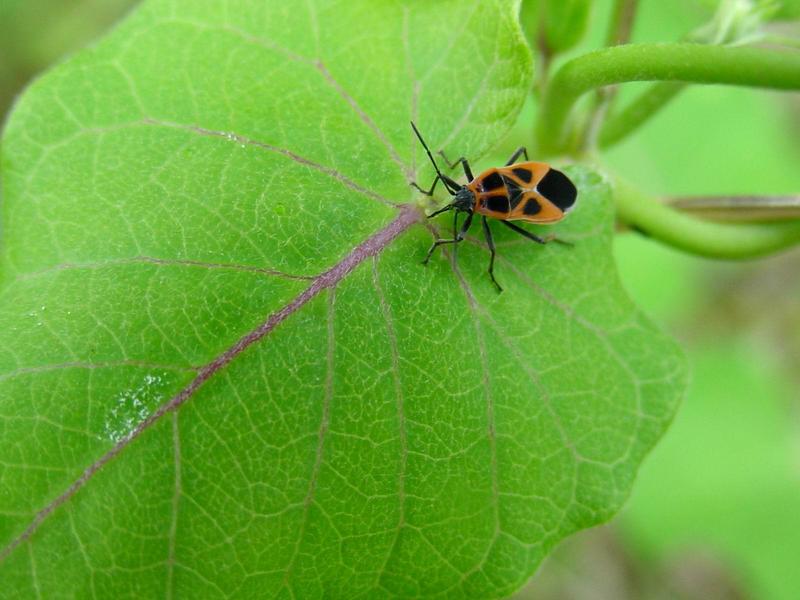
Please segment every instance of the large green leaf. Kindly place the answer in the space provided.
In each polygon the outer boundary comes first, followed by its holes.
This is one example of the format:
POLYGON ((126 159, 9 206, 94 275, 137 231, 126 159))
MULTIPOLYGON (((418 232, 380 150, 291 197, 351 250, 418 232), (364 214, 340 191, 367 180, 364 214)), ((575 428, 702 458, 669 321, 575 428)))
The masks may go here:
MULTIPOLYGON (((496 272, 506 291, 497 295, 486 274, 488 252, 476 236, 459 251, 458 269, 444 252, 427 269, 418 264, 432 240, 409 184, 425 160, 407 122, 415 119, 434 147, 478 157, 511 125, 531 82, 530 61, 511 6, 504 2, 310 2, 146 2, 108 38, 44 76, 20 100, 4 134, 2 171, 4 232, 0 297, 0 592, 5 597, 134 597, 432 595, 488 597, 506 594, 522 584, 551 546, 571 532, 609 518, 628 494, 639 462, 665 429, 684 383, 683 361, 678 350, 635 309, 620 288, 610 253, 612 218, 607 187, 600 177, 580 167, 569 170, 580 189, 580 206, 557 231, 575 244, 538 247, 495 226, 500 255, 496 272)), ((419 179, 431 181, 427 164, 419 179)))

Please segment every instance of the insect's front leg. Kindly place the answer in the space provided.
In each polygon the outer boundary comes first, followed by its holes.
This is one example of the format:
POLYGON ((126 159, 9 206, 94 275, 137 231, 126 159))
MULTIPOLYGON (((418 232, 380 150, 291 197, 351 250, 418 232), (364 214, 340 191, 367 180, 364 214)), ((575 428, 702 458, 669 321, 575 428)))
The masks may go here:
POLYGON ((430 197, 432 196, 436 186, 440 180, 440 176, 438 174, 434 179, 433 183, 429 190, 425 190, 419 186, 416 182, 411 182, 410 185, 425 195, 430 197))
POLYGON ((436 248, 441 245, 448 244, 456 244, 462 241, 470 227, 474 213, 473 212, 469 212, 467 217, 461 227, 459 231, 455 234, 453 239, 436 239, 421 264, 427 265, 427 264, 436 248))
POLYGON ((525 156, 526 161, 529 160, 526 147, 523 146, 518 148, 512 155, 510 159, 507 162, 505 166, 509 166, 513 164, 518 160, 521 155, 525 156))
POLYGON ((444 153, 443 151, 439 151, 439 154, 443 159, 451 170, 457 165, 461 164, 468 182, 470 182, 474 179, 468 160, 463 156, 451 162, 444 153))
POLYGON ((419 186, 416 182, 410 182, 410 185, 425 195, 430 197, 432 196, 436 186, 440 180, 443 181, 448 190, 451 195, 458 191, 461 186, 451 178, 443 174, 437 174, 430 189, 429 190, 425 190, 419 186))

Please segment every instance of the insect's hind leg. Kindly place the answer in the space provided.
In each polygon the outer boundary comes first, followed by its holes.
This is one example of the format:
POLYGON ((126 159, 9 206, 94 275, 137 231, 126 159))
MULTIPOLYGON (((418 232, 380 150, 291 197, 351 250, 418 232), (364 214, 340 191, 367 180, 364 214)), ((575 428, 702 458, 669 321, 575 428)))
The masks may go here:
POLYGON ((526 147, 522 146, 517 149, 506 163, 505 166, 509 166, 513 164, 518 160, 521 155, 524 155, 526 161, 529 160, 526 147))
POLYGON ((499 284, 494 276, 493 269, 495 260, 496 250, 489 224, 485 216, 482 216, 482 227, 487 244, 491 254, 490 262, 488 271, 492 281, 496 287, 499 293, 503 291, 503 289, 499 284))
POLYGON ((501 223, 507 227, 529 239, 540 244, 546 244, 552 241, 555 242, 570 246, 574 245, 573 243, 568 241, 559 239, 554 235, 550 235, 543 237, 538 236, 508 221, 501 221, 501 223))
POLYGON ((459 230, 452 239, 436 239, 422 262, 423 265, 427 265, 433 253, 438 246, 446 244, 456 244, 462 241, 470 227, 474 213, 470 212, 459 230))

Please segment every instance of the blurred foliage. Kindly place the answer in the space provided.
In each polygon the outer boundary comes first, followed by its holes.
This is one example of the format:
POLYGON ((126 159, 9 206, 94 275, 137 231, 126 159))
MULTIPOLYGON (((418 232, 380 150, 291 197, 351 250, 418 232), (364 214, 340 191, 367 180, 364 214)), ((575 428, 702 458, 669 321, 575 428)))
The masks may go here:
POLYGON ((687 397, 672 427, 643 466, 627 508, 611 525, 580 534, 562 544, 519 598, 632 599, 734 600, 744 598, 787 600, 796 598, 800 579, 795 567, 800 548, 800 430, 798 426, 800 377, 796 367, 800 353, 800 284, 792 275, 800 266, 800 250, 752 263, 723 263, 696 259, 632 234, 619 235, 616 245, 620 273, 636 301, 683 339, 694 372, 687 397))
POLYGON ((710 548, 727 561, 755 598, 796 598, 800 583, 796 567, 800 549, 800 480, 793 442, 798 433, 787 420, 787 401, 793 388, 770 358, 771 350, 768 346, 754 351, 754 341, 738 334, 694 345, 690 354, 696 374, 687 400, 670 431, 644 467, 622 526, 641 555, 663 560, 693 548, 710 548))
MULTIPOLYGON (((800 251, 747 264, 721 264, 689 257, 629 233, 616 241, 622 278, 637 302, 684 340, 694 367, 694 384, 670 432, 643 469, 628 508, 612 525, 579 534, 562 545, 519 598, 795 598, 800 587, 800 575, 794 567, 800 552, 800 432, 798 428, 800 376, 796 368, 800 357, 800 251)), ((636 134, 602 157, 607 166, 648 191, 669 195, 746 193, 798 193, 800 182, 800 101, 796 96, 726 88, 690 88, 636 134)), ((133 3, 129 0, 2 0, 0 10, 0 113, 4 112, 22 84, 47 65, 96 36, 133 3)), ((676 41, 709 20, 718 5, 717 0, 641 0, 632 41, 676 41)), ((586 21, 592 26, 568 57, 602 45, 612 0, 597 0, 559 48, 575 45, 586 21)), ((528 143, 536 108, 532 101, 496 156, 507 156, 518 145, 528 143)), ((775 19, 800 19, 800 0, 783 0, 775 19)), ((628 84, 619 93, 622 102, 636 94, 645 84, 628 84)), ((525 2, 529 20, 540 3, 525 2)))
POLYGON ((4 117, 15 97, 27 81, 48 66, 81 47, 102 33, 124 13, 135 4, 135 0, 0 0, 0 122, 4 121, 4 117))
POLYGON ((585 34, 591 9, 593 4, 593 0, 540 0, 540 11, 545 23, 543 34, 548 47, 554 52, 564 52, 576 46, 585 34))
MULTIPOLYGON (((800 251, 748 263, 721 263, 690 257, 631 233, 618 236, 616 247, 620 273, 634 299, 685 342, 693 370, 693 383, 674 425, 642 469, 627 509, 609 526, 579 534, 562 545, 518 598, 625 599, 796 599, 800 584, 795 558, 800 555, 800 428, 797 423, 800 412, 800 282, 800 251)), ((800 100, 797 95, 769 93, 725 87, 691 87, 630 138, 601 157, 610 169, 649 191, 663 195, 799 193, 800 186, 800 100)), ((717 2, 641 0, 633 35, 633 42, 677 41, 712 17, 717 2)), ((610 2, 598 2, 587 40, 570 56, 602 45, 610 2)), ((518 145, 533 119, 535 106, 531 103, 506 148, 518 145)), ((622 104, 648 84, 628 84, 619 91, 622 104)), ((800 16, 800 3, 790 2, 776 15, 781 18, 800 16)))
MULTIPOLYGON (((776 14, 774 16, 775 19, 793 19, 800 18, 800 0, 780 0, 775 3, 778 5, 776 14)), ((718 4, 718 0, 696 0, 698 4, 702 5, 710 11, 714 10, 718 4)))

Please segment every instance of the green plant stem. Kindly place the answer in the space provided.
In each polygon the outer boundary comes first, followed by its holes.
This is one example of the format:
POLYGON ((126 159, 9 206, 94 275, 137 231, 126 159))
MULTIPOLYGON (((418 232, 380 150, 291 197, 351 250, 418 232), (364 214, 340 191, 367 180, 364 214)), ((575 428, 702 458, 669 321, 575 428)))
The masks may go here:
POLYGON ((678 211, 645 194, 625 183, 617 182, 614 198, 619 219, 630 226, 662 242, 696 255, 721 259, 747 259, 767 255, 800 243, 800 219, 775 223, 737 224, 724 224, 701 220, 678 211))
POLYGON ((609 30, 606 41, 606 46, 613 46, 627 43, 630 38, 638 6, 638 0, 615 0, 612 11, 609 30))
MULTIPOLYGON (((616 87, 606 87, 596 90, 594 101, 579 143, 581 152, 586 151, 595 145, 605 118, 607 114, 613 107, 616 98, 616 87)), ((638 0, 615 0, 606 41, 606 46, 614 46, 628 43, 632 32, 638 6, 638 0)))
POLYGON ((537 124, 537 137, 540 151, 549 154, 566 151, 565 142, 568 118, 577 100, 586 92, 609 85, 632 81, 671 81, 710 84, 722 84, 790 90, 800 89, 800 53, 760 48, 713 46, 689 43, 665 43, 661 44, 639 44, 611 47, 580 56, 564 64, 554 75, 545 92, 537 124))
POLYGON ((672 82, 659 82, 651 86, 623 108, 612 114, 607 118, 600 130, 598 138, 598 145, 602 148, 609 147, 619 142, 626 137, 658 112, 685 88, 685 84, 672 82))
POLYGON ((785 35, 770 34, 765 36, 762 41, 765 43, 788 47, 791 48, 800 49, 800 37, 785 35))
POLYGON ((679 210, 716 221, 772 222, 790 220, 800 220, 800 195, 734 195, 730 196, 695 196, 671 198, 670 205, 679 210))

